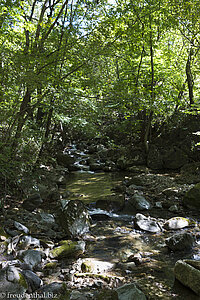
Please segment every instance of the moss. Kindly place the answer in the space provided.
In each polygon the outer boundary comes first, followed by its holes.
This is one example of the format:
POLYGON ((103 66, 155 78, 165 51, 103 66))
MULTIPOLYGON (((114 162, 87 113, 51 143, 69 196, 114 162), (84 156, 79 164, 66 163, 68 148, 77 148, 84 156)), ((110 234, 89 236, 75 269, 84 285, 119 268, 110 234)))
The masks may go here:
POLYGON ((61 241, 59 246, 51 250, 50 255, 51 253, 51 257, 55 258, 59 258, 68 257, 72 255, 74 256, 77 255, 79 250, 77 252, 77 242, 73 242, 70 240, 64 240, 66 241, 61 241))
POLYGON ((81 266, 82 273, 83 272, 87 272, 85 273, 89 272, 92 272, 94 268, 93 264, 92 263, 87 261, 88 262, 83 262, 81 266))
POLYGON ((56 268, 57 264, 57 262, 50 262, 46 264, 44 268, 47 269, 52 269, 56 268))
POLYGON ((24 277, 20 272, 19 274, 20 278, 18 282, 19 284, 27 290, 28 289, 28 285, 24 277))

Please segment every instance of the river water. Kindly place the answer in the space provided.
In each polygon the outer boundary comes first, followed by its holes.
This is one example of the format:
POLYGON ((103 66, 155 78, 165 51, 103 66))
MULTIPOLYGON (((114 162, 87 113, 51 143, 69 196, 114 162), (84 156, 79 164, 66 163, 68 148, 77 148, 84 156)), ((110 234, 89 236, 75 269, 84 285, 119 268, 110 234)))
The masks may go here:
POLYGON ((172 233, 164 232, 153 234, 134 229, 134 216, 111 212, 97 209, 92 205, 98 200, 105 199, 113 194, 113 188, 124 180, 126 174, 122 173, 106 173, 102 172, 98 173, 90 172, 75 172, 70 174, 67 185, 67 189, 71 194, 70 199, 80 199, 88 206, 91 215, 102 215, 99 219, 93 218, 93 223, 91 229, 91 234, 95 237, 95 241, 88 243, 86 254, 87 259, 96 260, 112 263, 116 266, 112 271, 107 272, 110 276, 124 278, 125 282, 136 282, 150 300, 165 299, 196 300, 200 298, 192 292, 174 280, 173 270, 175 262, 179 259, 189 258, 200 259, 199 245, 193 249, 193 252, 187 253, 174 253, 169 251, 165 246, 165 239, 172 233), (130 255, 138 255, 141 257, 141 263, 135 266, 126 266, 127 260, 130 255))

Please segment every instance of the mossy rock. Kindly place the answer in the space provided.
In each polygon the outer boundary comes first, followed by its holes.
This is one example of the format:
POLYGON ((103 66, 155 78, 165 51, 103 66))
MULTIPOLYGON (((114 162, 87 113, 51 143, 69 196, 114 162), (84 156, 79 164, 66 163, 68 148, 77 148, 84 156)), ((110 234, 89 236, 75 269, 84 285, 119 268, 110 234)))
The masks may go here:
POLYGON ((24 274, 19 273, 19 276, 20 278, 18 283, 23 287, 26 289, 28 289, 28 285, 23 275, 24 274))
POLYGON ((53 258, 64 258, 73 257, 77 257, 83 253, 84 253, 85 247, 85 242, 81 241, 74 241, 68 240, 64 240, 60 242, 59 241, 59 246, 51 250, 50 255, 53 258))
POLYGON ((55 269, 57 266, 57 262, 51 262, 47 263, 44 267, 44 269, 49 269, 47 270, 51 269, 55 269))
POLYGON ((86 261, 82 263, 81 268, 82 272, 87 273, 92 273, 95 268, 95 266, 93 262, 89 261, 86 261))
POLYGON ((170 219, 165 222, 164 227, 164 228, 168 230, 173 229, 173 230, 180 229, 191 226, 195 226, 196 224, 195 222, 189 219, 182 217, 174 217, 170 219))
POLYGON ((188 191, 185 195, 183 200, 183 204, 187 207, 200 210, 200 183, 198 183, 188 191))

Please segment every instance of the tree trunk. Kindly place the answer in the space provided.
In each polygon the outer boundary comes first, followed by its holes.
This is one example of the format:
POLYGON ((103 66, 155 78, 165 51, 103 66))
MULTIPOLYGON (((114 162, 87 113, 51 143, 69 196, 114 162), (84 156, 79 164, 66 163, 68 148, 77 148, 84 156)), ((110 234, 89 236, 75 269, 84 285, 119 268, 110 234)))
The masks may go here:
POLYGON ((189 53, 186 65, 186 72, 188 88, 189 92, 189 95, 190 107, 193 103, 194 105, 194 101, 193 88, 194 84, 191 68, 191 62, 192 52, 193 54, 192 47, 189 52, 189 53))
POLYGON ((31 100, 31 92, 29 88, 27 88, 27 89, 20 107, 20 110, 18 114, 18 122, 16 131, 13 144, 12 145, 12 149, 15 150, 18 144, 19 139, 21 135, 22 129, 25 123, 26 119, 25 115, 28 113, 28 106, 31 100))

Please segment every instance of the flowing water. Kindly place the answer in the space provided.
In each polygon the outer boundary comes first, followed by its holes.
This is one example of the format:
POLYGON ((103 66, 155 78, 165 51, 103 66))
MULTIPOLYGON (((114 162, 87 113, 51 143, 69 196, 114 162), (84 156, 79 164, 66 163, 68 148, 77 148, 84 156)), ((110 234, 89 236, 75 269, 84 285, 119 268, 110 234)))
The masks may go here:
POLYGON ((165 245, 165 240, 169 234, 165 232, 154 234, 143 232, 134 229, 134 216, 111 212, 98 209, 90 205, 100 199, 104 199, 113 193, 113 187, 123 181, 125 174, 121 173, 109 173, 75 172, 70 175, 67 185, 67 189, 75 199, 80 199, 88 205, 91 216, 102 215, 99 219, 93 218, 93 222, 91 232, 95 239, 93 242, 88 243, 86 254, 88 259, 112 263, 116 267, 111 271, 106 272, 114 277, 124 278, 125 282, 131 282, 136 281, 150 300, 163 299, 196 300, 200 298, 189 290, 177 282, 174 282, 173 268, 175 263, 178 259, 190 258, 199 259, 200 252, 197 246, 192 253, 175 253, 169 252, 165 245), (142 262, 135 266, 130 264, 126 265, 129 256, 139 254, 142 262))

